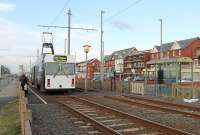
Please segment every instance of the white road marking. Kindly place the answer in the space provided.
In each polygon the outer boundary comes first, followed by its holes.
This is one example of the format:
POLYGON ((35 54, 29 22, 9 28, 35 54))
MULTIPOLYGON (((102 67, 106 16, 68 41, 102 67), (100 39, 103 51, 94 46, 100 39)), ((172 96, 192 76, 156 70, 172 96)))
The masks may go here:
POLYGON ((29 90, 35 95, 45 104, 47 104, 47 102, 41 97, 36 93, 29 87, 29 90))

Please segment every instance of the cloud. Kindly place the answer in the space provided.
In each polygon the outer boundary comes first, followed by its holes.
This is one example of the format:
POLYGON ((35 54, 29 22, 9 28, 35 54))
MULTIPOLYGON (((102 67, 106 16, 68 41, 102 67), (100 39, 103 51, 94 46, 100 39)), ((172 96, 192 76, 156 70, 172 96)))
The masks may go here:
POLYGON ((132 31, 133 29, 133 27, 129 24, 123 21, 116 21, 112 23, 113 26, 120 30, 127 30, 132 31))
POLYGON ((33 31, 22 27, 8 20, 1 18, 0 19, 0 35, 1 39, 0 50, 0 55, 1 59, 0 60, 0 64, 6 65, 11 68, 11 71, 16 73, 18 68, 19 63, 20 64, 29 63, 28 60, 29 62, 30 57, 27 56, 32 56, 36 55, 36 51, 39 46, 40 40, 39 33, 37 37, 36 35, 37 31, 33 31))
POLYGON ((11 12, 15 10, 16 6, 17 5, 6 3, 1 3, 0 1, 0 12, 11 12))
MULTIPOLYGON (((26 66, 28 70, 29 68, 30 70, 30 56, 35 56, 36 56, 37 48, 39 48, 41 53, 41 50, 42 44, 41 39, 42 31, 37 31, 37 29, 31 29, 20 25, 5 19, 1 18, 0 19, 0 35, 1 39, 0 50, 0 64, 6 65, 10 67, 11 71, 15 73, 18 72, 18 65, 22 64, 26 66)), ((91 44, 92 46, 91 50, 88 54, 89 58, 99 58, 100 42, 100 36, 98 31, 92 32, 83 31, 77 30, 72 30, 71 33, 71 54, 75 54, 76 52, 77 61, 80 61, 85 60, 85 54, 82 46, 85 44, 91 44)), ((66 32, 63 32, 66 30, 59 30, 53 29, 54 41, 54 45, 55 53, 58 54, 64 54, 64 40, 67 36, 66 32)), ((94 26, 90 26, 82 24, 82 25, 77 24, 76 26, 84 27, 89 28, 97 28, 94 26)), ((32 65, 35 60, 35 58, 31 57, 31 59, 32 65)))

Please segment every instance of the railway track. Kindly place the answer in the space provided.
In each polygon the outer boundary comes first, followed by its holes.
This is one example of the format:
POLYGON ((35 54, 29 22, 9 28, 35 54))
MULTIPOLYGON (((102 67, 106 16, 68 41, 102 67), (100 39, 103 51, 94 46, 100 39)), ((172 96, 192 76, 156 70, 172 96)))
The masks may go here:
POLYGON ((183 104, 173 103, 171 102, 158 100, 144 97, 140 96, 133 95, 129 96, 131 95, 123 95, 123 97, 129 98, 133 100, 143 101, 144 102, 148 102, 154 104, 158 104, 158 105, 162 104, 162 106, 170 107, 174 107, 179 109, 183 109, 187 110, 200 112, 200 108, 199 106, 189 105, 183 104))
POLYGON ((95 101, 90 101, 85 98, 77 97, 73 96, 70 96, 66 97, 59 97, 55 100, 67 108, 70 112, 74 113, 83 119, 90 122, 95 127, 100 130, 100 133, 111 135, 112 134, 117 135, 128 134, 149 135, 190 135, 190 133, 174 128, 163 125, 159 123, 144 119, 137 116, 126 113, 116 109, 99 104, 94 102, 95 101))
POLYGON ((124 97, 108 96, 103 96, 106 98, 114 100, 121 102, 127 103, 131 105, 133 105, 144 106, 144 107, 156 110, 165 111, 166 113, 166 111, 171 113, 175 113, 185 115, 187 117, 191 117, 200 119, 200 112, 196 112, 192 111, 187 108, 181 109, 184 107, 179 108, 174 105, 174 106, 167 105, 167 106, 162 104, 162 102, 160 103, 153 103, 149 101, 148 102, 146 101, 142 101, 142 98, 141 100, 135 99, 134 98, 130 99, 128 97, 128 99, 124 97))

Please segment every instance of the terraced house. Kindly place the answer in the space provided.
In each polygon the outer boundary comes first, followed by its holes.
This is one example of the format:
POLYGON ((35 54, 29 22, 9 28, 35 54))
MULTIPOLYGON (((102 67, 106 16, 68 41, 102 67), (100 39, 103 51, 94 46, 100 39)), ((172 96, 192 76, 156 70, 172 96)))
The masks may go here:
MULTIPOLYGON (((134 47, 125 49, 122 50, 114 51, 111 55, 105 56, 104 61, 104 69, 105 73, 109 74, 114 71, 115 71, 116 75, 115 73, 117 79, 121 79, 127 77, 128 75, 129 77, 131 73, 132 75, 131 69, 130 71, 127 67, 128 62, 126 61, 128 61, 127 57, 132 55, 138 52, 136 48, 134 47)), ((131 68, 132 66, 133 65, 129 66, 131 68)))
MULTIPOLYGON (((95 74, 95 73, 99 73, 100 71, 100 64, 101 62, 97 59, 93 58, 95 59, 92 59, 88 60, 88 64, 87 69, 88 70, 87 77, 89 79, 93 79, 95 74)), ((87 62, 83 61, 76 64, 76 69, 77 77, 80 78, 85 78, 86 74, 86 63, 87 62)))
MULTIPOLYGON (((199 81, 200 79, 200 38, 198 37, 194 37, 196 38, 193 38, 182 40, 172 42, 163 44, 162 46, 155 46, 152 50, 150 56, 150 60, 153 61, 151 60, 167 59, 165 60, 172 58, 183 57, 187 57, 191 58, 194 62, 193 69, 194 67, 194 79, 195 81, 199 81)), ((190 75, 190 70, 188 66, 184 66, 186 67, 181 67, 183 68, 182 72, 183 76, 181 77, 188 79, 190 75)))
POLYGON ((133 79, 133 77, 138 76, 144 75, 146 62, 149 61, 150 57, 150 50, 145 50, 141 51, 138 51, 134 53, 133 53, 130 55, 126 56, 125 63, 125 72, 128 76, 129 77, 133 79))

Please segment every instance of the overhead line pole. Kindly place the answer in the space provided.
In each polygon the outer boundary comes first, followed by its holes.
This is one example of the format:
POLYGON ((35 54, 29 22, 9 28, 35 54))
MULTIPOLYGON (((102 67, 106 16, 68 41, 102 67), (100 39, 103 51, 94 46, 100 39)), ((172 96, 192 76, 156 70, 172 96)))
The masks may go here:
POLYGON ((163 52, 162 43, 162 19, 159 19, 160 23, 160 58, 164 57, 163 56, 163 52))
POLYGON ((71 15, 71 9, 69 9, 67 15, 68 13, 68 55, 70 55, 70 40, 71 26, 71 17, 72 13, 71 15))
POLYGON ((103 32, 104 34, 103 27, 103 14, 106 12, 102 11, 101 12, 101 53, 100 51, 101 65, 100 69, 101 75, 101 82, 103 82, 104 73, 103 68, 103 61, 104 57, 103 54, 104 56, 103 47, 103 32))

